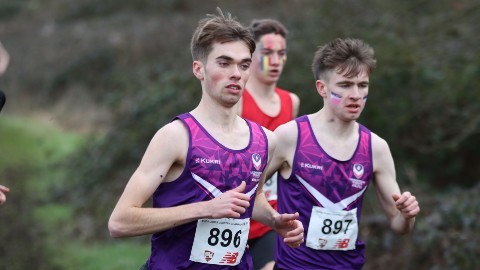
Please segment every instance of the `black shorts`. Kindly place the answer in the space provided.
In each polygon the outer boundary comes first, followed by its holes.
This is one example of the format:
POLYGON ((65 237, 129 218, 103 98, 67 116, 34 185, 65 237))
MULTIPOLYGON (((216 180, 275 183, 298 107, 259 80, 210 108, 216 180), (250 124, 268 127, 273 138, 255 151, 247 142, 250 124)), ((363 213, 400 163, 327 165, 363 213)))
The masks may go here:
POLYGON ((275 248, 276 234, 272 229, 259 238, 252 239, 248 241, 249 249, 252 256, 254 268, 257 270, 262 268, 266 264, 271 261, 274 261, 275 252, 275 248))

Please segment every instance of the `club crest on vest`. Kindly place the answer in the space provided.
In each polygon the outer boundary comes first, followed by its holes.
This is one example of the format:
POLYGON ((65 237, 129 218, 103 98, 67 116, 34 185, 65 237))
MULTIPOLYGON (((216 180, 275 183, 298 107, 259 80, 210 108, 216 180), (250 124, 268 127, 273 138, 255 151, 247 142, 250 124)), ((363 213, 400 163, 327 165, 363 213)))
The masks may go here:
POLYGON ((256 170, 260 170, 261 166, 261 157, 258 153, 254 153, 252 156, 252 161, 254 166, 256 170))
POLYGON ((362 177, 364 172, 364 168, 363 165, 359 164, 354 164, 353 168, 353 172, 356 178, 360 178, 362 177))

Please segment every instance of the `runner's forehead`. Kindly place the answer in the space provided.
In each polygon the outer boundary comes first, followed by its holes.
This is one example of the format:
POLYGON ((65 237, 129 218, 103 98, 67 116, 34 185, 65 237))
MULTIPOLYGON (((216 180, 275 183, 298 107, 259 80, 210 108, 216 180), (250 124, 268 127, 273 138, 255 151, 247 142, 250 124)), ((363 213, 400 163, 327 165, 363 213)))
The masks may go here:
POLYGON ((214 44, 210 53, 208 57, 210 59, 221 60, 225 60, 238 62, 242 62, 251 61, 251 57, 250 50, 244 42, 240 41, 232 41, 234 42, 220 43, 216 43, 214 44))
POLYGON ((276 50, 286 49, 286 42, 283 36, 277 34, 271 33, 265 35, 260 38, 261 48, 262 49, 278 49, 276 50))

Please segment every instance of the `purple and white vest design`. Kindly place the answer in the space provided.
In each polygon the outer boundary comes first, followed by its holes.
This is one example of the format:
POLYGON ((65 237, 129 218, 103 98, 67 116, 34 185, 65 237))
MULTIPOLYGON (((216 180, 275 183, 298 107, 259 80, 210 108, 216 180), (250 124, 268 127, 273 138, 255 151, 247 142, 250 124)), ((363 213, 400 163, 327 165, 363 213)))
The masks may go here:
POLYGON ((303 223, 306 241, 298 248, 289 248, 277 237, 276 264, 281 269, 316 269, 320 266, 324 269, 360 269, 365 262, 364 249, 364 243, 357 238, 362 206, 363 196, 373 176, 373 168, 371 140, 371 132, 359 123, 359 140, 355 151, 350 159, 346 161, 340 161, 328 155, 320 145, 316 139, 307 116, 303 116, 296 119, 298 130, 298 137, 297 146, 292 166, 292 175, 286 180, 279 173, 278 186, 278 213, 289 213, 300 212, 299 220, 303 223))
MULTIPOLYGON (((190 113, 186 113, 174 118, 181 120, 188 129, 190 140, 185 169, 176 181, 162 183, 153 194, 153 207, 158 208, 169 207, 210 200, 240 185, 243 180, 247 183, 244 193, 250 195, 250 206, 247 210, 238 220, 248 220, 252 215, 256 192, 260 179, 268 160, 268 144, 266 136, 262 128, 256 123, 246 120, 250 130, 250 140, 248 146, 240 150, 233 150, 224 146, 214 139, 190 113)), ((222 255, 207 249, 195 252, 201 255, 206 262, 217 261, 217 264, 207 264, 190 260, 197 226, 197 220, 153 235, 151 239, 152 248, 148 264, 152 270, 169 269, 253 269, 250 253, 246 250, 242 257, 238 256, 238 252, 227 252, 222 255)), ((213 235, 209 241, 213 244, 238 244, 232 233, 213 235)))

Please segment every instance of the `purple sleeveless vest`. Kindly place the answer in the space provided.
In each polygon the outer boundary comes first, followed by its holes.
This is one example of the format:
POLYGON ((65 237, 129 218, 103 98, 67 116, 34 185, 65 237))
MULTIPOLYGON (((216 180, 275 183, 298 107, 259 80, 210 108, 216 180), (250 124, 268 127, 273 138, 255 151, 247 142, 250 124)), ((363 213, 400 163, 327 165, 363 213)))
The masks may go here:
MULTIPOLYGON (((240 185, 242 181, 246 182, 245 193, 251 196, 249 209, 239 218, 250 218, 252 214, 256 191, 260 177, 266 166, 268 159, 268 143, 265 133, 259 125, 249 121, 247 123, 250 129, 250 142, 246 148, 239 150, 231 150, 222 145, 211 136, 189 112, 174 118, 181 120, 188 128, 190 140, 185 169, 177 180, 161 184, 153 194, 153 208, 169 207, 210 200, 215 197, 216 193, 228 191, 240 185)), ((153 234, 151 238, 151 255, 148 264, 151 270, 194 269, 253 269, 250 253, 246 250, 243 257, 237 259, 242 261, 235 267, 197 263, 189 260, 195 234, 197 222, 195 221, 161 232, 153 234)))
MULTIPOLYGON (((308 234, 309 222, 313 206, 324 207, 329 204, 333 203, 337 204, 344 200, 348 202, 344 204, 343 210, 351 210, 357 208, 357 218, 359 224, 361 213, 363 196, 373 176, 373 167, 371 145, 371 132, 359 123, 359 141, 352 157, 346 161, 339 161, 328 155, 318 143, 316 139, 307 116, 303 116, 296 119, 298 130, 298 141, 292 167, 292 174, 287 180, 279 175, 278 186, 278 213, 290 213, 299 212, 299 219, 303 224, 305 231, 305 240, 308 234), (315 197, 311 190, 317 190, 322 196, 315 197), (352 201, 346 198, 354 198, 359 197, 352 201)), ((365 262, 365 248, 363 242, 357 239, 355 249, 346 251, 334 250, 317 250, 307 247, 304 242, 299 248, 290 248, 283 243, 280 238, 277 238, 276 251, 276 265, 281 269, 360 269, 365 262)))

